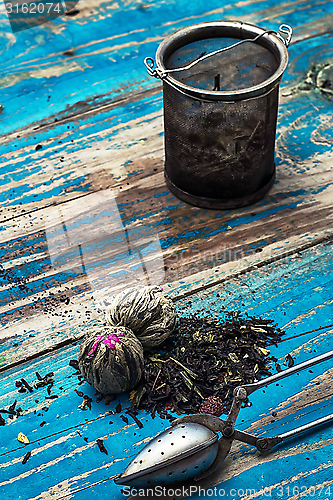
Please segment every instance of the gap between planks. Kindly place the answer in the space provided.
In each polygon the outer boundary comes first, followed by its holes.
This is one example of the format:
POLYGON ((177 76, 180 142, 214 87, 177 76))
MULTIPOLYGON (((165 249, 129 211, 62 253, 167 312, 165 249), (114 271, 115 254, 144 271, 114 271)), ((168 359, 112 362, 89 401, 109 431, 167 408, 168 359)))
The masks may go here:
MULTIPOLYGON (((284 252, 278 255, 272 257, 268 257, 251 263, 243 262, 244 267, 238 270, 228 272, 221 278, 216 278, 216 272, 208 274, 207 270, 179 281, 168 285, 170 293, 175 294, 171 297, 174 303, 199 292, 204 291, 223 283, 229 280, 251 272, 253 270, 262 268, 272 263, 279 262, 285 258, 290 257, 299 253, 316 247, 319 245, 333 242, 333 234, 323 236, 318 239, 284 252), (191 290, 181 290, 189 286, 191 290)), ((55 352, 64 347, 75 344, 84 337, 84 332, 69 338, 67 338, 35 353, 17 360, 4 366, 0 367, 0 373, 5 372, 15 367, 20 366, 27 362, 37 359, 47 354, 55 352)), ((224 266, 218 266, 218 270, 224 266)), ((243 261, 248 260, 249 258, 241 260, 243 261)))

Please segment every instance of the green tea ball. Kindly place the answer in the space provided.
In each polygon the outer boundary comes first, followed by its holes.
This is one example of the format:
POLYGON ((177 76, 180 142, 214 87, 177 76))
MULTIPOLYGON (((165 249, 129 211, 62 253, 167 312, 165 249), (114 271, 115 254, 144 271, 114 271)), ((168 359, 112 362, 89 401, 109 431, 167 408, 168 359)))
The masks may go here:
POLYGON ((113 298, 105 309, 106 317, 107 322, 111 325, 121 325, 130 328, 140 340, 144 348, 149 348, 157 346, 163 342, 172 332, 176 325, 176 314, 174 306, 171 299, 166 295, 160 287, 156 286, 146 286, 139 288, 130 288, 123 291, 113 298))
POLYGON ((83 340, 81 346, 78 360, 81 373, 88 383, 92 385, 96 390, 105 395, 122 393, 131 390, 139 381, 142 374, 144 360, 142 344, 131 330, 122 326, 107 326, 98 329, 93 333, 86 336, 83 340))

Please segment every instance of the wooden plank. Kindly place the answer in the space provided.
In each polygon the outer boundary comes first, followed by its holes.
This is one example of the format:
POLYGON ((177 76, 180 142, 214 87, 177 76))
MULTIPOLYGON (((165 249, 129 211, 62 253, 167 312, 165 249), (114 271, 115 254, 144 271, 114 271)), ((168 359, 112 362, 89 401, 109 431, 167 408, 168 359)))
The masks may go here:
MULTIPOLYGON (((114 409, 120 400, 124 408, 129 404, 125 394, 107 407, 104 402, 96 403, 93 389, 85 383, 79 384, 67 362, 78 354, 79 345, 75 345, 46 356, 1 374, 0 395, 0 408, 7 408, 16 398, 24 411, 23 416, 11 420, 7 417, 3 437, 1 488, 7 497, 20 495, 22 499, 63 498, 98 499, 105 495, 118 499, 123 498, 119 488, 114 485, 112 479, 145 442, 165 427, 166 423, 158 418, 152 419, 143 413, 138 414, 145 427, 140 430, 130 422, 126 427, 118 414, 110 416, 107 412, 114 409), (55 383, 51 392, 59 398, 46 400, 46 388, 35 389, 32 393, 19 394, 14 381, 23 377, 31 384, 36 380, 36 371, 43 375, 53 370, 55 383), (92 398, 92 409, 84 412, 77 408, 82 400, 74 391, 75 387, 92 398), (16 438, 19 432, 24 432, 30 439, 30 445, 19 445, 16 438), (96 438, 103 438, 109 454, 104 456, 96 445, 96 438), (28 450, 33 454, 24 466, 21 462, 28 450), (22 492, 23 480, 26 488, 22 492)), ((303 255, 290 257, 230 281, 222 287, 216 286, 175 302, 179 316, 196 313, 223 318, 223 308, 272 319, 287 331, 288 340, 271 347, 271 352, 285 368, 285 355, 290 353, 298 363, 329 350, 333 328, 325 328, 333 319, 333 304, 331 294, 333 276, 332 245, 324 244, 306 251, 303 255), (321 331, 297 336, 314 328, 323 327, 321 331)), ((260 455, 248 446, 235 445, 224 465, 217 474, 199 484, 203 488, 218 486, 218 491, 250 487, 257 492, 248 498, 257 498, 266 486, 272 488, 271 499, 279 498, 279 486, 307 487, 330 484, 332 429, 329 425, 319 431, 282 445, 269 453, 260 455)), ((328 362, 294 376, 295 380, 285 379, 278 384, 251 395, 252 406, 242 410, 236 427, 262 435, 274 435, 329 413, 332 402, 330 387, 332 369, 328 362), (272 417, 272 412, 277 412, 277 417, 272 417)))
MULTIPOLYGON (((18 141, 11 137, 12 143, 5 139, 1 146, 2 163, 1 170, 1 201, 3 205, 2 221, 25 212, 30 212, 53 204, 75 199, 88 193, 104 189, 112 185, 119 192, 130 178, 132 182, 138 172, 136 182, 140 182, 143 175, 143 168, 146 155, 158 149, 161 158, 163 140, 159 135, 162 130, 162 104, 160 92, 151 91, 142 95, 130 97, 117 105, 111 103, 100 110, 92 112, 45 127, 37 131, 27 128, 18 141), (143 145, 140 141, 148 137, 149 141, 143 145), (131 164, 141 160, 141 166, 131 164), (79 121, 79 126, 74 122, 79 121)), ((147 174, 155 172, 150 160, 147 174)))
POLYGON ((0 100, 4 108, 2 116, 2 134, 7 134, 33 123, 37 126, 43 121, 75 114, 113 96, 121 96, 129 91, 150 88, 156 84, 147 75, 143 63, 144 56, 153 56, 160 41, 168 34, 182 27, 199 22, 224 19, 237 19, 261 25, 268 29, 277 29, 280 23, 288 23, 295 27, 295 40, 302 39, 329 32, 333 5, 322 0, 291 0, 282 2, 252 1, 232 2, 226 5, 216 0, 211 1, 208 9, 205 2, 200 1, 192 2, 190 10, 187 2, 181 1, 176 4, 170 0, 143 3, 137 0, 118 3, 112 2, 86 1, 76 7, 79 12, 74 16, 63 16, 38 28, 38 34, 33 30, 27 30, 13 36, 8 25, 3 26, 9 40, 9 46, 3 57, 3 73, 0 100), (26 107, 27 94, 31 105, 26 107))
MULTIPOLYGON (((331 58, 327 35, 314 36, 322 31, 325 22, 310 35, 308 24, 300 25, 295 44, 290 47, 291 60, 282 94, 278 130, 277 149, 278 179, 271 193, 261 202, 252 207, 230 211, 211 211, 194 208, 174 198, 165 188, 163 177, 162 101, 160 91, 154 89, 138 95, 131 95, 120 103, 109 102, 83 111, 53 124, 47 124, 34 131, 28 126, 19 138, 12 136, 2 144, 2 174, 3 230, 1 234, 2 298, 0 313, 4 328, 1 333, 4 362, 16 361, 23 355, 30 355, 68 339, 67 322, 73 325, 70 333, 74 338, 98 319, 91 297, 114 293, 119 287, 141 283, 173 283, 167 290, 178 296, 183 286, 199 287, 271 260, 324 239, 332 234, 331 136, 330 131, 332 104, 317 91, 297 92, 297 85, 312 63, 331 58), (103 237, 100 232, 104 219, 98 215, 99 221, 91 224, 89 211, 82 212, 82 207, 98 206, 97 199, 106 200, 110 187, 118 205, 110 209, 119 222, 117 232, 103 237), (78 223, 95 236, 79 248, 77 239, 66 249, 64 222, 70 227, 78 223), (63 232, 59 255, 52 253, 52 233, 63 232), (71 310, 59 300, 66 293, 75 309, 71 310), (67 214, 75 212, 76 221, 66 221, 67 214), (216 277, 207 276, 206 271, 215 268, 216 277), (36 151, 36 144, 43 144, 42 149, 36 151), (54 203, 62 205, 61 209, 53 207, 54 203), (98 255, 102 243, 104 252, 98 255)), ((257 2, 250 18, 265 16, 276 23, 276 16, 290 12, 290 3, 273 6, 257 2)), ((299 1, 296 8, 319 23, 318 3, 305 4, 299 1)), ((251 2, 240 7, 250 10, 251 2)))
MULTIPOLYGON (((61 119, 58 115, 59 122, 33 125, 19 132, 3 136, 1 146, 2 166, 0 172, 2 183, 0 200, 4 205, 1 217, 17 215, 23 210, 29 211, 48 205, 56 200, 64 201, 109 185, 110 173, 117 178, 121 172, 126 177, 127 167, 120 169, 117 160, 121 165, 130 159, 135 163, 140 152, 146 159, 152 156, 156 160, 163 162, 163 139, 159 136, 163 132, 161 116, 162 103, 160 95, 156 89, 151 92, 130 96, 118 106, 108 100, 99 107, 82 111, 78 110, 69 117, 61 119), (135 148, 142 139, 147 139, 144 147, 135 148), (110 159, 116 148, 118 153, 112 162, 110 159), (42 145, 43 149, 35 151, 37 145, 42 145), (134 131, 130 134, 127 125, 134 131), (148 155, 153 151, 155 155, 148 155)), ((283 160, 291 163, 290 152, 284 148, 302 143, 304 152, 308 156, 314 154, 313 143, 317 153, 325 154, 330 152, 329 146, 331 142, 327 131, 330 127, 331 103, 318 94, 314 96, 314 91, 288 96, 312 65, 331 60, 332 52, 327 35, 313 39, 299 42, 290 47, 290 64, 284 78, 287 88, 283 87, 283 92, 287 95, 281 100, 277 147, 279 163, 283 160), (309 137, 308 131, 312 131, 311 126, 319 127, 317 136, 309 137), (308 127, 304 130, 300 121, 301 116, 306 116, 308 127), (321 123, 318 116, 319 109, 327 118, 325 123, 321 123), (296 110, 294 103, 300 99, 296 110)), ((291 153, 296 156, 294 166, 299 159, 297 148, 291 153)), ((138 171, 129 167, 128 174, 138 171)))
MULTIPOLYGON (((121 287, 141 283, 169 284, 168 289, 174 295, 191 282, 194 289, 211 281, 224 279, 234 273, 271 260, 329 237, 332 233, 331 143, 326 141, 332 104, 316 94, 298 93, 284 98, 281 108, 277 146, 278 180, 267 198, 251 207, 229 211, 210 211, 192 207, 176 199, 165 188, 162 171, 163 148, 161 134, 160 96, 147 94, 144 108, 134 114, 132 121, 110 128, 116 139, 113 150, 100 153, 109 159, 108 170, 97 162, 95 174, 92 165, 83 168, 82 176, 77 177, 80 167, 60 168, 59 185, 75 171, 75 187, 72 192, 67 184, 63 184, 64 202, 61 193, 57 192, 46 200, 41 196, 40 206, 57 201, 59 208, 52 206, 12 218, 4 223, 1 235, 2 293, 0 312, 4 329, 1 333, 7 362, 16 361, 22 354, 29 355, 69 338, 65 319, 72 324, 71 336, 81 335, 87 324, 87 310, 91 311, 92 325, 97 317, 90 299, 113 293, 121 287), (81 225, 85 230, 84 245, 80 253, 75 228, 81 225), (75 308, 71 312, 59 299, 65 293, 75 308), (54 241, 51 234, 58 234, 62 241, 58 250, 53 251, 54 241), (206 271, 214 268, 217 274, 207 276, 206 271), (110 213, 101 217, 107 203, 110 213), (322 137, 313 143, 313 137, 322 137), (76 183, 85 177, 82 185, 76 183), (304 112, 307 118, 301 121, 304 112), (118 280, 121 271, 123 280, 118 280), (319 105, 321 114, 316 113, 319 105)), ((45 148, 45 175, 37 168, 36 174, 31 174, 36 191, 29 195, 32 201, 54 167, 47 160, 49 151, 45 148)), ((73 160, 84 163, 87 149, 73 152, 73 160)), ((109 139, 107 130, 98 147, 102 152, 109 139)), ((128 116, 132 104, 131 99, 124 104, 124 116, 128 116)), ((96 135, 84 139, 86 148, 96 135)), ((38 208, 39 202, 31 201, 30 209, 38 208)), ((110 107, 114 116, 120 109, 110 107)), ((15 205, 9 208, 9 213, 14 214, 15 205)))
MULTIPOLYGON (((1 202, 10 206, 3 219, 1 319, 6 327, 1 333, 2 365, 18 360, 79 336, 99 320, 91 297, 117 288, 105 281, 104 268, 116 273, 126 264, 132 264, 130 283, 146 282, 147 277, 163 283, 175 282, 166 289, 175 297, 192 295, 176 302, 179 313, 189 314, 200 309, 219 313, 220 304, 273 318, 286 327, 292 339, 271 350, 282 360, 289 351, 299 362, 315 352, 322 353, 330 342, 332 328, 298 337, 294 336, 332 322, 332 283, 331 246, 323 244, 300 255, 294 252, 332 235, 331 148, 331 104, 317 91, 303 92, 297 88, 311 64, 331 60, 329 37, 324 34, 330 27, 330 4, 298 2, 243 2, 225 7, 195 3, 189 12, 188 4, 155 3, 141 15, 135 2, 125 2, 110 15, 110 4, 98 6, 92 19, 87 9, 70 30, 63 29, 65 43, 52 54, 52 38, 69 20, 58 20, 47 33, 48 43, 24 33, 19 40, 32 42, 24 54, 17 42, 21 59, 7 65, 7 86, 0 96, 5 96, 2 132, 7 133, 26 126, 20 138, 13 134, 3 146, 1 202), (176 28, 197 21, 233 15, 237 7, 237 16, 274 29, 281 21, 299 25, 291 52, 293 62, 285 76, 277 139, 278 183, 266 199, 252 208, 220 213, 194 209, 176 200, 165 190, 162 172, 163 158, 161 96, 155 89, 136 94, 155 85, 137 63, 145 55, 152 55, 159 40, 176 28), (107 63, 116 52, 117 69, 106 76, 107 63), (281 260, 245 275, 245 270, 277 258, 281 260), (121 24, 125 12, 133 30, 127 35, 121 24), (93 242, 77 240, 87 228, 93 236, 93 242), (129 97, 116 105, 109 100, 126 92, 129 97), (110 51, 110 21, 117 27, 110 51), (99 210, 99 197, 108 207, 108 216, 99 210), (101 233, 102 221, 107 222, 107 237, 101 233), (76 46, 73 56, 59 54, 76 46), (95 35, 97 23, 100 40, 89 42, 95 35), (129 261, 130 250, 140 261, 129 261), (31 106, 24 105, 28 91, 31 106), (34 150, 38 143, 44 144, 40 151, 34 150), (87 86, 80 85, 84 74, 87 86), (75 35, 75 43, 65 37, 75 35), (62 301, 67 294, 71 304, 62 301), (101 245, 105 252, 98 256, 101 245)), ((164 422, 142 417, 146 427, 134 436, 134 426, 123 429, 123 421, 115 414, 113 437, 103 403, 94 403, 88 419, 72 404, 76 383, 67 362, 79 350, 77 345, 49 355, 1 375, 0 404, 9 405, 17 395, 14 380, 20 376, 35 380, 35 370, 55 369, 57 400, 45 400, 45 389, 30 395, 19 395, 26 415, 5 425, 6 448, 1 480, 6 495, 24 498, 82 498, 123 497, 111 480, 135 451, 138 439, 145 441, 164 427, 164 422), (31 445, 17 449, 16 435, 21 430, 33 437, 31 445), (113 454, 105 458, 96 447, 96 437, 104 437, 113 454), (28 449, 34 452, 24 467, 21 460, 28 449)), ((223 480, 222 488, 245 487, 254 483, 257 497, 266 485, 272 486, 272 498, 279 498, 279 486, 330 485, 331 432, 325 428, 321 433, 306 437, 302 443, 289 444, 262 458, 245 447, 235 447, 222 472, 202 485, 211 486, 223 480)), ((275 434, 277 424, 286 430, 328 410, 331 369, 319 368, 301 376, 299 392, 286 382, 269 394, 269 410, 263 394, 256 394, 240 428, 275 434), (271 422, 271 413, 276 409, 281 418, 278 424, 271 422)), ((80 386, 86 393, 94 394, 85 384, 80 386)))

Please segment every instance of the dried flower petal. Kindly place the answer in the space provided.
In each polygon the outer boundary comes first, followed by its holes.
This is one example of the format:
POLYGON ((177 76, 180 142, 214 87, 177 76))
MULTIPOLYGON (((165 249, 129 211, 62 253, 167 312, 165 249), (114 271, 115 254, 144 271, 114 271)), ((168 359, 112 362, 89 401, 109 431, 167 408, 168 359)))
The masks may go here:
POLYGON ((219 397, 211 396, 210 396, 203 401, 199 409, 199 413, 204 414, 211 414, 217 416, 221 416, 224 410, 224 406, 222 401, 219 397))
MULTIPOLYGON (((115 348, 116 343, 120 343, 120 341, 119 337, 115 334, 105 337, 105 335, 101 334, 102 335, 97 335, 95 338, 95 342, 92 348, 88 354, 89 355, 93 354, 95 351, 97 347, 100 342, 105 345, 112 349, 116 349, 115 348)), ((118 332, 118 335, 123 335, 122 331, 118 332)))
POLYGON ((22 443, 27 444, 29 443, 29 440, 26 435, 21 432, 20 432, 17 437, 18 441, 22 443))

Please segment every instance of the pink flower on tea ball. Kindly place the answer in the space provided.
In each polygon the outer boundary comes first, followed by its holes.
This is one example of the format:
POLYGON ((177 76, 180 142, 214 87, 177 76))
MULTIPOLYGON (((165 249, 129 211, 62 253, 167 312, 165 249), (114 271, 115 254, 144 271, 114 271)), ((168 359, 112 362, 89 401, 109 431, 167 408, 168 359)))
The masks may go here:
MULTIPOLYGON (((112 349, 115 349, 116 344, 121 342, 120 341, 119 337, 115 334, 110 335, 106 336, 102 334, 103 335, 97 335, 95 338, 95 342, 92 348, 88 354, 89 355, 93 354, 95 351, 99 343, 105 344, 107 346, 112 349)), ((123 335, 123 333, 118 331, 118 335, 123 335)))

